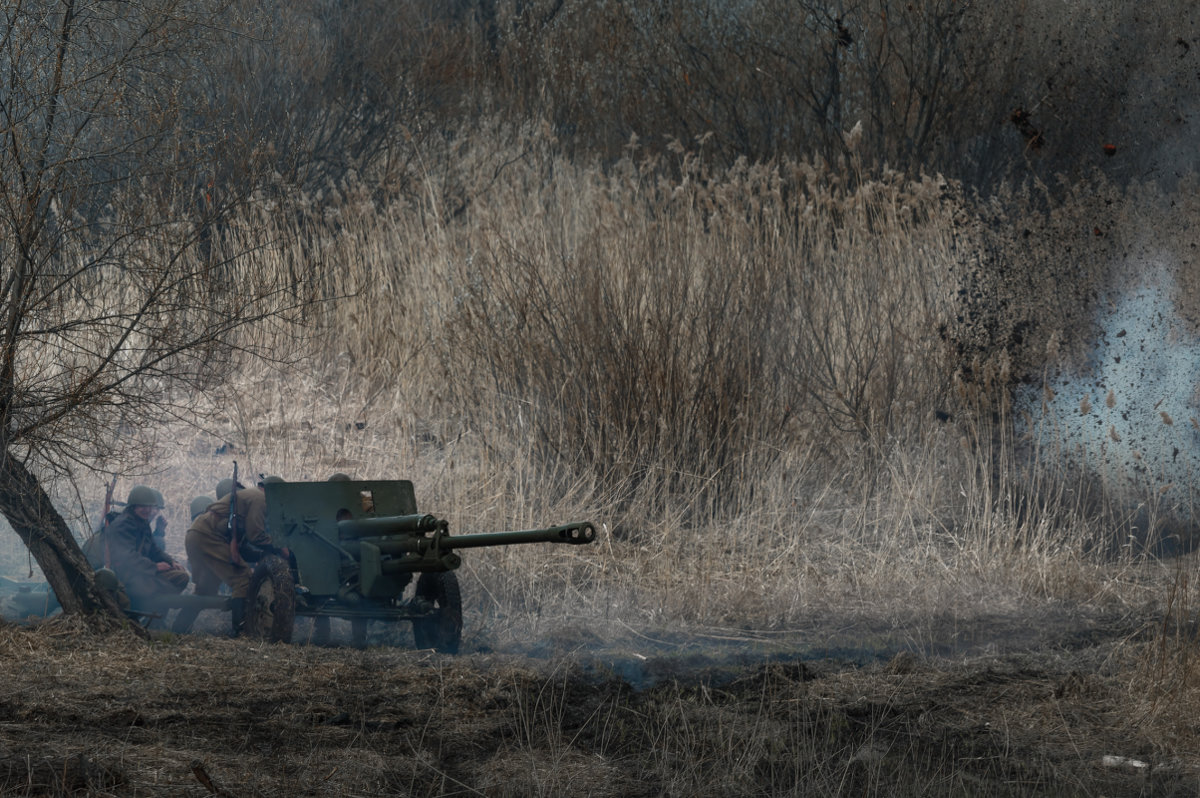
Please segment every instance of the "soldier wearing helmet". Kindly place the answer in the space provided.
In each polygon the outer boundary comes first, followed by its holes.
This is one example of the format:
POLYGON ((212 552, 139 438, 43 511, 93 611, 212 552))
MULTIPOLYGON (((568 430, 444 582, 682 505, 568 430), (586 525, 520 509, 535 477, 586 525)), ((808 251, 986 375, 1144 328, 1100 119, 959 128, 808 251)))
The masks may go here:
POLYGON ((155 540, 151 523, 158 517, 163 505, 162 494, 147 486, 139 485, 130 489, 124 510, 118 514, 89 540, 83 550, 94 568, 109 567, 123 584, 134 609, 143 608, 148 600, 158 596, 180 594, 190 581, 187 570, 169 556, 155 540))
MULTIPOLYGON (((245 602, 252 570, 245 561, 251 558, 251 551, 259 551, 272 545, 266 530, 266 494, 258 487, 248 488, 227 478, 220 481, 216 488, 216 500, 194 518, 185 538, 185 545, 197 595, 217 595, 222 583, 229 586, 232 596, 232 635, 239 635, 245 623, 245 602), (231 547, 229 525, 231 496, 236 497, 237 547, 231 547)), ((184 611, 179 614, 172 628, 177 633, 188 632, 197 614, 184 611)))
POLYGON ((190 513, 190 521, 195 521, 196 518, 207 510, 210 505, 214 503, 215 499, 210 496, 197 496, 191 501, 189 509, 190 513))

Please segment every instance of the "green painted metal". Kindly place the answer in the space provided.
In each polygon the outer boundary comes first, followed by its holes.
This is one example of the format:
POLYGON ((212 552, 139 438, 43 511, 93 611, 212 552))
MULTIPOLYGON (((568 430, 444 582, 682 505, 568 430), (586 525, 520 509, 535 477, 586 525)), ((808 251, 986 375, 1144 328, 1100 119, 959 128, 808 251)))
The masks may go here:
POLYGON ((450 535, 447 521, 417 511, 412 482, 405 480, 340 480, 310 483, 271 483, 262 485, 267 497, 267 526, 275 545, 289 549, 295 556, 298 581, 313 606, 335 604, 358 611, 360 601, 388 601, 399 598, 415 573, 455 570, 462 564, 456 549, 544 542, 582 544, 593 542, 596 533, 592 523, 582 522, 534 530, 457 535, 450 535))
MULTIPOLYGON (((269 483, 263 485, 267 500, 267 518, 268 530, 275 545, 286 547, 296 556, 298 583, 315 596, 337 596, 361 578, 358 546, 344 546, 338 532, 337 521, 349 518, 370 518, 380 515, 416 515, 414 487, 409 480, 336 481, 304 483, 269 483)), ((378 593, 394 588, 398 594, 404 589, 396 580, 389 586, 382 583, 372 586, 378 593)))

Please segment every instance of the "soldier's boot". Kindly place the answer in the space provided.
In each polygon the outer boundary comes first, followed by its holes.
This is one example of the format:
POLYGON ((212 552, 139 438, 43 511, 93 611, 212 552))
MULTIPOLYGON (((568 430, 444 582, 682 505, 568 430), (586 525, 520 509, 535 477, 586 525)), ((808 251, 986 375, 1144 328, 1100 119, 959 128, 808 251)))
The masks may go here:
POLYGON ((240 636, 244 630, 245 622, 246 619, 245 614, 246 598, 234 598, 230 600, 231 610, 231 620, 232 624, 231 633, 231 637, 235 638, 240 636))
POLYGON ((173 622, 171 629, 174 634, 185 634, 190 632, 194 623, 199 615, 200 609, 185 608, 179 610, 173 622))

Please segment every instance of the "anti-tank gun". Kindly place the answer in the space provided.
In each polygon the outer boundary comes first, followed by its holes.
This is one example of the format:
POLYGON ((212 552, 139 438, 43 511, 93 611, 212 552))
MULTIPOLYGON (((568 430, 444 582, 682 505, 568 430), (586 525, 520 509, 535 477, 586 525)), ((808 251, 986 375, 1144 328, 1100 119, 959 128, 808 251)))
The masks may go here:
POLYGON ((461 565, 461 549, 532 543, 588 544, 595 540, 595 527, 588 521, 531 530, 452 535, 447 520, 418 512, 412 483, 406 479, 309 483, 265 483, 268 530, 277 553, 264 554, 255 566, 247 601, 247 631, 274 640, 291 640, 295 616, 314 618, 314 638, 327 638, 330 618, 350 619, 356 644, 362 644, 370 621, 411 621, 416 645, 453 653, 458 650, 462 628, 462 601, 455 570, 461 565))

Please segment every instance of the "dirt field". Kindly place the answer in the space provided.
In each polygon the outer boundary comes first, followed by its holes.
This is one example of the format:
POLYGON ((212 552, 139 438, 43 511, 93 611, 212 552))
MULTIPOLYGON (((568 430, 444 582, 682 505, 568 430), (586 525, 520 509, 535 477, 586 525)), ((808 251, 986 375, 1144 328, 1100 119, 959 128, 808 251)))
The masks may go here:
POLYGON ((143 641, 127 630, 97 637, 63 617, 36 627, 0 627, 0 780, 5 795, 468 795, 721 796, 780 795, 1196 795, 1200 789, 1200 758, 1182 762, 1151 744, 1132 700, 1131 664, 1154 630, 1145 621, 1064 607, 1034 617, 995 617, 930 624, 922 635, 859 621, 776 634, 727 629, 664 632, 616 623, 588 628, 564 623, 529 651, 468 635, 458 658, 414 650, 402 639, 374 631, 369 649, 268 644, 203 634, 143 641))

